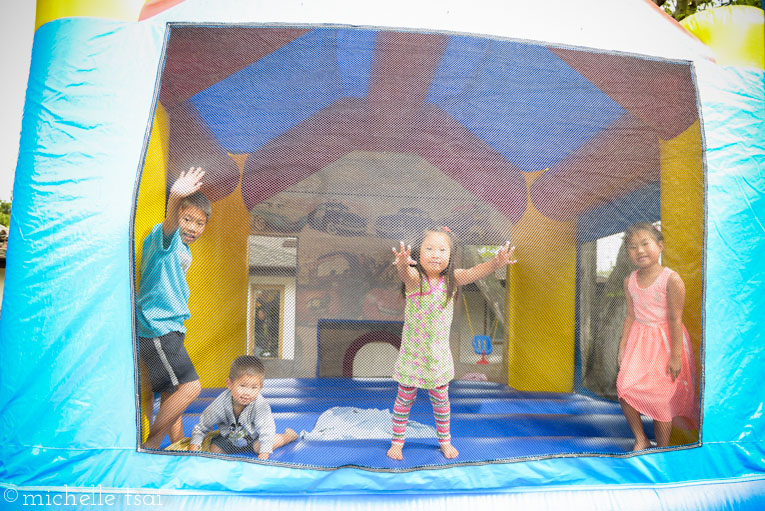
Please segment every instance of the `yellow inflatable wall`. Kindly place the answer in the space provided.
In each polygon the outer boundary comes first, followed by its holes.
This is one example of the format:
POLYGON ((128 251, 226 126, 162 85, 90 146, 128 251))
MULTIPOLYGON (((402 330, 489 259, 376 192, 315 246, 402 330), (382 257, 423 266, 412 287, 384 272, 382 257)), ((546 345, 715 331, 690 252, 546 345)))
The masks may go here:
MULTIPOLYGON (((696 374, 701 375, 700 364, 701 318, 703 289, 703 269, 700 263, 703 257, 704 215, 703 164, 699 122, 697 121, 684 132, 669 141, 660 141, 661 155, 661 225, 666 247, 662 255, 662 264, 677 271, 683 280, 686 288, 686 296, 683 322, 688 330, 696 361, 696 374)), ((694 442, 698 437, 697 432, 689 432, 673 427, 672 441, 678 444, 694 442)), ((699 393, 699 382, 697 377, 696 388, 699 393)))
MULTIPOLYGON (((186 346, 204 387, 223 387, 231 363, 234 358, 246 352, 246 319, 248 282, 247 247, 250 219, 238 187, 231 195, 213 204, 213 213, 201 238, 191 245, 193 263, 187 275, 191 296, 189 305, 191 317, 187 322, 186 346)), ((136 270, 136 286, 140 279, 140 267, 143 241, 154 225, 163 221, 165 213, 168 159, 168 116, 162 105, 158 103, 138 193, 134 231, 136 270)), ((152 410, 152 393, 147 381, 143 378, 141 392, 144 439, 148 432, 148 417, 152 410)), ((234 158, 241 170, 244 160, 243 156, 234 158)))
MULTIPOLYGON (((576 222, 560 222, 542 216, 528 198, 526 212, 512 231, 518 263, 508 268, 507 283, 507 297, 509 328, 509 337, 507 345, 508 385, 520 390, 569 392, 573 389, 575 360, 576 242, 577 229, 576 222)), ((533 181, 545 171, 525 173, 528 189, 533 181)))
MULTIPOLYGON (((247 243, 250 227, 250 215, 244 203, 239 185, 229 196, 214 203, 212 214, 203 235, 191 245, 193 263, 187 275, 191 295, 189 305, 191 316, 186 323, 186 346, 203 387, 223 387, 233 359, 246 353, 246 332, 249 271, 247 256, 247 243)), ((241 172, 246 155, 233 157, 241 172)))
POLYGON ((106 18, 127 21, 137 21, 145 0, 111 0, 107 1, 101 0, 37 0, 35 30, 47 22, 60 18, 82 16, 106 18))

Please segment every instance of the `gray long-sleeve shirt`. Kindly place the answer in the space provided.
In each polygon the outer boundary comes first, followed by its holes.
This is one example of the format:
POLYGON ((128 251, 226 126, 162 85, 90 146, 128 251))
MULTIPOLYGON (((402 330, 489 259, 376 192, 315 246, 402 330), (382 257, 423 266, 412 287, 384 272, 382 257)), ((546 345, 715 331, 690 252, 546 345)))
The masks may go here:
POLYGON ((242 427, 251 439, 260 441, 259 453, 272 453, 276 431, 275 424, 270 406, 263 396, 259 395, 256 400, 244 408, 238 418, 234 416, 232 395, 230 390, 226 389, 205 409, 201 416, 199 423, 193 428, 191 444, 200 445, 207 434, 214 430, 216 426, 224 437, 228 437, 232 430, 232 426, 242 427))

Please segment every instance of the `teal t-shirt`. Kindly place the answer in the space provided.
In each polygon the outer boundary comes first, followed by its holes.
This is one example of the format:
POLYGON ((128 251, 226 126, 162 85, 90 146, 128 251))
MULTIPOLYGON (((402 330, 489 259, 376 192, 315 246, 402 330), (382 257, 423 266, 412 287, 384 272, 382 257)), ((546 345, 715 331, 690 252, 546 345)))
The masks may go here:
POLYGON ((190 293, 186 278, 186 272, 190 266, 192 257, 189 247, 181 241, 178 229, 169 238, 169 243, 165 246, 162 223, 154 227, 143 243, 140 283, 136 303, 137 330, 140 337, 158 337, 173 331, 185 332, 184 321, 190 317, 188 302, 190 293))

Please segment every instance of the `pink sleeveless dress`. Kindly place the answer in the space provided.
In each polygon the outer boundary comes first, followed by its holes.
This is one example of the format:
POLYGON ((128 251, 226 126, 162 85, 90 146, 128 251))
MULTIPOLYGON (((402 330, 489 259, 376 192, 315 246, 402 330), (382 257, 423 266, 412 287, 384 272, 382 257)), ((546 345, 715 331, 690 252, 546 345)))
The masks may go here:
POLYGON ((674 383, 666 371, 671 349, 671 339, 668 321, 667 292, 667 281, 674 272, 666 267, 650 286, 642 288, 637 284, 637 270, 629 276, 628 288, 633 304, 635 318, 628 336, 616 383, 618 396, 638 411, 652 419, 663 422, 674 421, 679 426, 689 429, 698 427, 698 402, 695 391, 695 362, 687 331, 683 325, 681 370, 674 383))

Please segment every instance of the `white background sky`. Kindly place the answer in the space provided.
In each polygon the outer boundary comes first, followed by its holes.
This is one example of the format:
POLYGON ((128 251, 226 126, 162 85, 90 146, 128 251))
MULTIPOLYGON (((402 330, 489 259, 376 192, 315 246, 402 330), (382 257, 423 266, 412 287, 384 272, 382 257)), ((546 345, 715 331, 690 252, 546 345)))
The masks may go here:
POLYGON ((13 181, 18 153, 22 114, 25 94, 29 72, 32 42, 34 32, 35 0, 0 0, 0 67, 2 74, 0 81, 0 200, 7 200, 11 198, 13 181))

